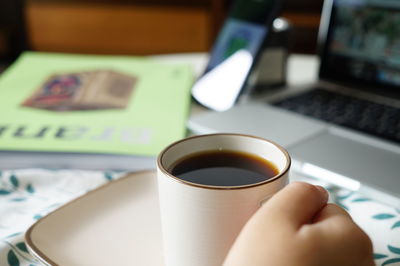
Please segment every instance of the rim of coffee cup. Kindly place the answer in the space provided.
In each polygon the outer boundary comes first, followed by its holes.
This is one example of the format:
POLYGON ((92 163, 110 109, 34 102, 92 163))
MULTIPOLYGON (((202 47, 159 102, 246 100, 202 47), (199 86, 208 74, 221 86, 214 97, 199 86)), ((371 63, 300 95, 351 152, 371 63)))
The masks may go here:
POLYGON ((245 189, 259 186, 276 181, 285 175, 286 175, 290 168, 291 164, 291 158, 288 152, 281 146, 273 141, 260 137, 247 134, 231 133, 214 133, 212 134, 205 134, 192 136, 185 138, 179 140, 172 143, 163 149, 159 154, 157 158, 157 162, 158 168, 162 173, 176 181, 183 184, 189 185, 195 187, 206 189, 223 190, 232 190, 245 189), (213 136, 234 136, 252 138, 267 142, 273 145, 281 151, 286 160, 285 165, 279 172, 278 174, 272 177, 261 182, 243 185, 233 186, 218 186, 201 184, 188 181, 179 178, 171 174, 162 163, 164 154, 174 146, 183 142, 189 141, 198 138, 211 137, 213 136))

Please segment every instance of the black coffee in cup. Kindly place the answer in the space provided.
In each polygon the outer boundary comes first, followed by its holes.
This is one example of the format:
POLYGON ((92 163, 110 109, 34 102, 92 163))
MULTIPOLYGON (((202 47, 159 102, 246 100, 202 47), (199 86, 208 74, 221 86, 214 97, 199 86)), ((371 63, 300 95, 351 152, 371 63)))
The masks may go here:
POLYGON ((215 150, 192 154, 180 160, 171 167, 170 173, 180 179, 196 184, 216 186, 240 186, 259 183, 267 180, 279 174, 279 172, 276 166, 267 160, 252 154, 244 152, 220 150, 215 150))

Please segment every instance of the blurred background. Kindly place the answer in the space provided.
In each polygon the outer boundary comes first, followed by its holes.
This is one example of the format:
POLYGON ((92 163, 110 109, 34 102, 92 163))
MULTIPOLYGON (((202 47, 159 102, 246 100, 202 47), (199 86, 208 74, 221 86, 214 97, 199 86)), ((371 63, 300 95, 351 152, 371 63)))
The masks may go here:
MULTIPOLYGON (((98 54, 110 54, 141 55, 188 52, 204 52, 208 51, 228 11, 232 1, 226 0, 115 0, 111 1, 103 0, 0 0, 0 61, 4 64, 15 59, 21 51, 25 50, 98 54)), ((290 45, 290 52, 303 53, 315 53, 318 27, 323 0, 286 0, 281 16, 289 20, 293 27, 290 45)))

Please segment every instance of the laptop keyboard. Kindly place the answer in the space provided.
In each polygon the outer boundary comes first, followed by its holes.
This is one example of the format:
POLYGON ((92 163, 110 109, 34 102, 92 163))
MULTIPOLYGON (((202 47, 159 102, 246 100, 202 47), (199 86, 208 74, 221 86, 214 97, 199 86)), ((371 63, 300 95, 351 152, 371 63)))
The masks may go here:
POLYGON ((376 103, 369 101, 329 91, 321 89, 316 89, 273 103, 273 105, 322 120, 363 132, 372 135, 392 141, 400 143, 400 109, 386 105, 376 103))

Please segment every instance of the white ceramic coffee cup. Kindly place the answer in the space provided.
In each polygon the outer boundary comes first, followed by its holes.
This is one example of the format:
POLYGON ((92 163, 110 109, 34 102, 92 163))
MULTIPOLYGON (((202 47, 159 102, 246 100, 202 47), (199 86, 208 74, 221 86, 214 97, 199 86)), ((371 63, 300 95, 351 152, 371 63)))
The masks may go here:
POLYGON ((261 205, 265 201, 287 184, 290 165, 290 158, 287 152, 280 146, 270 141, 253 136, 237 134, 211 134, 191 137, 175 142, 163 150, 158 157, 157 165, 159 194, 165 261, 167 266, 220 266, 241 229, 246 222, 261 205), (173 176, 170 172, 175 163, 183 158, 195 153, 215 150, 224 150, 245 152, 256 155, 270 161, 277 167, 279 174, 274 177, 259 183, 239 186, 214 186, 192 183, 173 176))

